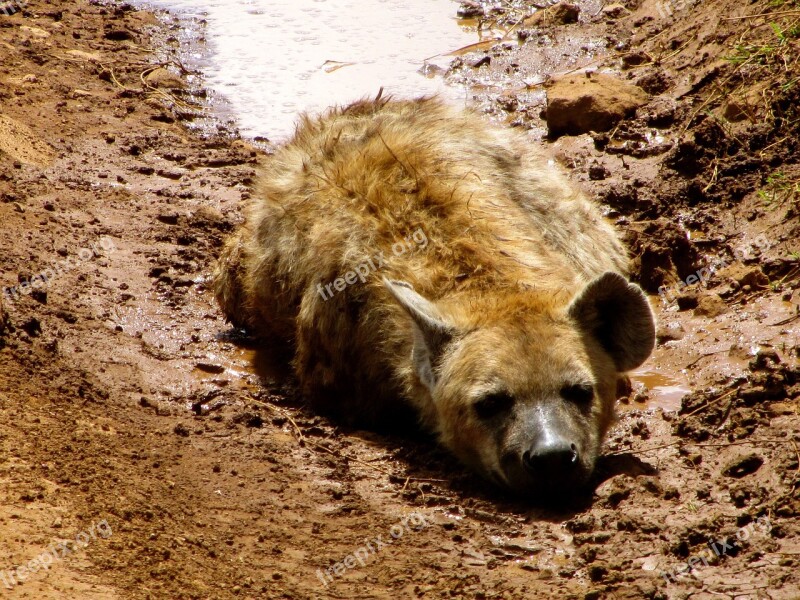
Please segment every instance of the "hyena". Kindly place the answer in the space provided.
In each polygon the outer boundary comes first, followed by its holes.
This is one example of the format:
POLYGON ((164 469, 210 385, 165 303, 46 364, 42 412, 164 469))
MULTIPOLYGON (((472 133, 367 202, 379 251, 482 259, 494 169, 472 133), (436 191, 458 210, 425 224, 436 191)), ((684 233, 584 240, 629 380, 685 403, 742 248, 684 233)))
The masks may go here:
POLYGON ((304 394, 319 405, 375 422, 404 404, 413 408, 420 422, 462 461, 495 482, 523 493, 572 489, 588 481, 613 414, 618 376, 644 362, 654 347, 654 317, 645 294, 626 279, 629 258, 611 226, 540 150, 521 134, 488 125, 476 114, 451 108, 438 99, 389 100, 379 98, 332 109, 319 117, 303 116, 292 139, 265 162, 257 180, 244 224, 226 244, 215 272, 215 295, 229 321, 263 338, 289 341, 294 349, 293 366, 304 394))

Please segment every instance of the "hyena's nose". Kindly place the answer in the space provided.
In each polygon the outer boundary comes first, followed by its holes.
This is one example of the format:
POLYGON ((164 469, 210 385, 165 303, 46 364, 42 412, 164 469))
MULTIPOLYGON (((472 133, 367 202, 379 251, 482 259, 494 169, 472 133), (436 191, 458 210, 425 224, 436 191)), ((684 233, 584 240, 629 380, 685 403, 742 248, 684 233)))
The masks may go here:
POLYGON ((577 448, 575 444, 563 439, 557 439, 537 444, 523 453, 523 462, 527 470, 534 476, 553 476, 560 477, 572 475, 579 465, 579 458, 577 448))

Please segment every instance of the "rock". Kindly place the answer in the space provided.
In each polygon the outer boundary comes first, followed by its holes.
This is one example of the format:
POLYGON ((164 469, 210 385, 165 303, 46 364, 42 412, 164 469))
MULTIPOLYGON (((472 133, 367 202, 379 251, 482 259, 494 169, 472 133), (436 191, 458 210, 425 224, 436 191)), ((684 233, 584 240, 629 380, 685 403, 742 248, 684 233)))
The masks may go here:
POLYGON ((562 77, 549 84, 547 91, 546 119, 550 136, 555 137, 566 134, 577 135, 593 131, 600 132, 610 130, 621 120, 633 114, 637 109, 648 102, 649 96, 644 90, 608 75, 587 73, 562 77))
POLYGON ((471 68, 479 68, 483 66, 487 66, 491 64, 491 56, 486 55, 481 58, 470 64, 471 68))
POLYGON ((548 10, 554 22, 558 24, 569 24, 578 22, 578 20, 580 13, 580 9, 577 5, 568 3, 560 3, 549 8, 548 10))
POLYGON ((580 13, 580 9, 577 5, 564 2, 562 2, 538 11, 524 20, 524 27, 531 27, 549 25, 562 25, 576 23, 580 13))
POLYGON ((630 68, 641 65, 652 61, 650 58, 645 52, 639 51, 634 51, 626 54, 622 57, 622 63, 624 68, 630 68))
POLYGON ((601 180, 605 180, 610 174, 607 168, 599 163, 595 161, 589 168, 588 174, 590 180, 595 181, 601 180))
POLYGON ((176 75, 172 73, 165 68, 159 67, 149 73, 145 78, 146 83, 151 86, 156 88, 173 89, 182 89, 186 88, 186 83, 176 75))
POLYGON ((679 311, 684 311, 692 309, 697 308, 699 303, 699 299, 697 293, 693 291, 685 291, 676 297, 679 311))
POLYGON ((195 368, 202 371, 209 373, 216 374, 220 374, 224 372, 226 367, 213 363, 199 362, 195 364, 195 368))
POLYGON ((174 212, 164 212, 166 213, 159 214, 156 218, 159 222, 170 225, 175 225, 179 223, 180 215, 174 212))
POLYGON ((40 28, 23 25, 19 27, 19 31, 26 33, 30 36, 34 38, 45 39, 51 37, 50 33, 40 28))
POLYGON ((769 286, 769 279, 764 273, 761 268, 757 266, 749 267, 740 263, 735 263, 719 271, 719 278, 735 281, 739 287, 750 286, 751 289, 763 289, 769 286))
POLYGON ((755 453, 751 453, 737 457, 728 463, 722 470, 722 474, 729 477, 740 478, 753 473, 759 469, 763 465, 764 459, 755 453))
POLYGON ((605 6, 601 10, 601 14, 608 18, 615 19, 619 18, 630 12, 623 4, 619 3, 612 3, 605 6))
POLYGON ((694 311, 694 316, 703 316, 711 318, 721 315, 727 311, 727 306, 722 298, 717 294, 710 294, 700 298, 694 311))
POLYGON ((462 19, 470 19, 483 17, 485 13, 483 6, 480 3, 469 0, 464 0, 460 5, 457 11, 457 16, 462 19))
POLYGON ((669 341, 680 340, 685 336, 685 330, 681 324, 677 322, 665 324, 663 322, 658 325, 656 336, 658 345, 661 345, 669 341))

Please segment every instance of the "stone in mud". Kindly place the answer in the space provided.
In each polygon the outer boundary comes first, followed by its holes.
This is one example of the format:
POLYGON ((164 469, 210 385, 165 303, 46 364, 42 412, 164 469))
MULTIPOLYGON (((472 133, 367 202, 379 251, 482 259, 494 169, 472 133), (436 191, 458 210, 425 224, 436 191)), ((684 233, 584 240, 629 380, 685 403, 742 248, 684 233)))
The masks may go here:
POLYGON ((612 3, 607 5, 602 8, 601 13, 605 17, 613 19, 617 19, 629 13, 628 9, 624 5, 620 3, 612 3))
POLYGON ((604 74, 586 73, 566 76, 555 80, 547 88, 547 98, 546 119, 550 136, 555 137, 562 135, 578 135, 593 131, 600 132, 610 130, 621 120, 634 114, 637 109, 648 102, 649 96, 643 89, 604 74))
POLYGON ((733 281, 740 287, 749 286, 753 289, 765 289, 769 284, 769 279, 764 273, 760 267, 756 266, 750 267, 740 263, 735 263, 719 271, 719 276, 724 280, 729 280, 733 281))
POLYGON ((576 23, 580 13, 580 9, 577 5, 563 2, 538 11, 524 20, 524 26, 528 27, 532 27, 548 25, 562 25, 576 23))
POLYGON ((684 338, 686 334, 684 327, 679 322, 669 323, 664 323, 663 321, 658 324, 656 337, 658 346, 670 341, 680 340, 684 338))
POLYGON ((711 318, 721 315, 727 311, 727 306, 722 298, 717 294, 710 294, 700 298, 697 305, 694 310, 694 316, 703 316, 711 318))
POLYGON ((607 168, 599 163, 595 162, 589 168, 588 174, 591 181, 605 180, 610 174, 607 168))
POLYGON ((683 311, 697 308, 699 303, 698 294, 694 291, 686 291, 678 295, 676 299, 678 306, 679 311, 683 311))
POLYGON ((646 63, 651 62, 651 60, 647 53, 640 51, 633 51, 628 53, 622 57, 622 63, 624 68, 630 68, 641 65, 646 63))
POLYGON ((481 4, 467 0, 461 3, 457 11, 457 17, 464 19, 484 17, 485 12, 483 7, 481 4))
POLYGON ((182 89, 186 88, 185 82, 178 76, 172 73, 163 67, 159 67, 149 73, 145 78, 146 83, 154 88, 173 89, 182 89))

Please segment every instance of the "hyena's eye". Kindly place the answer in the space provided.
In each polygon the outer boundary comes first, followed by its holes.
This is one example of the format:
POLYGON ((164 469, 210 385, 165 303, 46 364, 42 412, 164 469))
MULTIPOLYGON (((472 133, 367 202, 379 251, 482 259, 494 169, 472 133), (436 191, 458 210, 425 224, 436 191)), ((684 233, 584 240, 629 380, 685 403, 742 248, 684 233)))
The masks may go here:
POLYGON ((474 404, 474 410, 481 419, 489 419, 509 411, 513 406, 515 401, 513 396, 506 392, 497 392, 486 395, 474 404))
POLYGON ((560 391, 560 395, 566 400, 579 404, 587 404, 593 399, 594 393, 592 385, 588 384, 575 384, 573 385, 565 385, 560 391))

